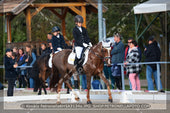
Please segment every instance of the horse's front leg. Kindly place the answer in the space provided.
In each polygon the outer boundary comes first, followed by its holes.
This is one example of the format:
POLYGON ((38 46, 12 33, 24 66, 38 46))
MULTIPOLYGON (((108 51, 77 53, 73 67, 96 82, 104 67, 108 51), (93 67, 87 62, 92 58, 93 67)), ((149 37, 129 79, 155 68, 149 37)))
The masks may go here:
POLYGON ((66 84, 69 88, 69 90, 70 88, 75 96, 75 100, 78 101, 79 101, 80 98, 78 96, 74 90, 69 83, 68 79, 67 81, 65 81, 66 84))
POLYGON ((38 95, 41 95, 42 86, 41 82, 40 85, 38 95))
POLYGON ((42 81, 42 84, 45 95, 47 95, 46 86, 44 81, 42 81))
POLYGON ((39 84, 40 83, 38 95, 41 95, 42 85, 41 73, 39 73, 39 82, 40 80, 39 84))
POLYGON ((90 99, 90 94, 91 82, 91 76, 90 75, 86 75, 87 79, 87 104, 92 104, 91 100, 90 99))
POLYGON ((103 74, 104 73, 99 73, 100 78, 102 79, 107 86, 109 98, 108 100, 111 104, 113 102, 111 93, 110 88, 109 82, 108 81, 103 74))

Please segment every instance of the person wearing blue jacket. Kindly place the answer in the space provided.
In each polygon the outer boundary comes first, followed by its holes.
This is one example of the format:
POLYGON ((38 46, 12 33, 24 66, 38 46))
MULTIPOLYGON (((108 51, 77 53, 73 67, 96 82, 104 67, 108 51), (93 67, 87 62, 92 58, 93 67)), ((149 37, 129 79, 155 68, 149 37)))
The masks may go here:
POLYGON ((15 63, 11 57, 12 55, 12 51, 10 49, 6 49, 6 54, 4 60, 5 58, 4 64, 5 62, 5 78, 8 82, 8 85, 7 96, 13 96, 13 92, 15 84, 15 81, 17 77, 16 67, 19 65, 15 63))
POLYGON ((111 52, 112 58, 112 62, 114 67, 112 67, 112 76, 114 76, 114 81, 115 79, 116 86, 118 89, 122 89, 121 74, 122 73, 118 70, 121 70, 121 68, 118 64, 117 66, 117 63, 123 63, 124 59, 124 45, 121 40, 121 36, 120 33, 115 33, 114 37, 115 45, 114 43, 113 48, 111 52))
MULTIPOLYGON (((26 83, 25 79, 26 75, 26 69, 22 68, 20 68, 19 70, 18 68, 19 76, 19 88, 23 87, 24 89, 26 87, 26 83)), ((18 66, 26 66, 26 61, 25 63, 26 57, 26 55, 24 53, 24 49, 23 48, 19 48, 19 57, 17 59, 18 66)))
MULTIPOLYGON (((36 60, 36 56, 34 52, 32 52, 32 49, 30 45, 27 45, 26 48, 27 55, 27 59, 25 61, 27 64, 27 66, 33 66, 33 64, 34 64, 36 60)), ((34 77, 32 73, 32 68, 28 68, 27 71, 28 74, 27 79, 29 80, 28 85, 29 83, 28 87, 30 88, 34 88, 34 77)))

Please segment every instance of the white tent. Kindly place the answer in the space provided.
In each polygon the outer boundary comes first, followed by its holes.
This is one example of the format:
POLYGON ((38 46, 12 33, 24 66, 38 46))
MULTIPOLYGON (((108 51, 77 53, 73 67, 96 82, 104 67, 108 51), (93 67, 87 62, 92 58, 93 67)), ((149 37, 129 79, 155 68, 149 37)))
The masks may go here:
POLYGON ((134 7, 134 14, 137 14, 150 13, 163 12, 170 11, 170 0, 149 0, 149 1, 139 4, 134 7))

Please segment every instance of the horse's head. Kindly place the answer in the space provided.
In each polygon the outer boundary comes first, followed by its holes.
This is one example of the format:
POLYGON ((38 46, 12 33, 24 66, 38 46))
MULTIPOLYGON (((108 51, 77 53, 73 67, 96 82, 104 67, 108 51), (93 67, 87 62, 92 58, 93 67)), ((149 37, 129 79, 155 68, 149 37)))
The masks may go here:
POLYGON ((98 57, 101 59, 103 59, 104 62, 105 60, 106 64, 111 64, 110 61, 110 53, 111 49, 110 45, 111 43, 110 42, 106 42, 102 41, 103 42, 99 42, 95 47, 94 45, 93 53, 98 57))
POLYGON ((102 49, 101 50, 103 54, 105 63, 109 65, 111 64, 110 59, 111 46, 111 42, 109 41, 106 42, 102 41, 102 49))

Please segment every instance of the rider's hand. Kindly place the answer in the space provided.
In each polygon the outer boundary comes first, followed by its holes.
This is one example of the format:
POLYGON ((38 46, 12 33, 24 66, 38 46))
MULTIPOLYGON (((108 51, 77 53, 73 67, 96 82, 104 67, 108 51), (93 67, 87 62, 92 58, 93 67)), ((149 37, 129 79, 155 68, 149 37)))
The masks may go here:
POLYGON ((89 45, 85 43, 84 44, 83 42, 83 46, 86 47, 89 45))
POLYGON ((61 48, 57 48, 58 51, 62 51, 62 49, 61 48))
POLYGON ((92 43, 90 42, 89 41, 89 46, 92 47, 92 43))

